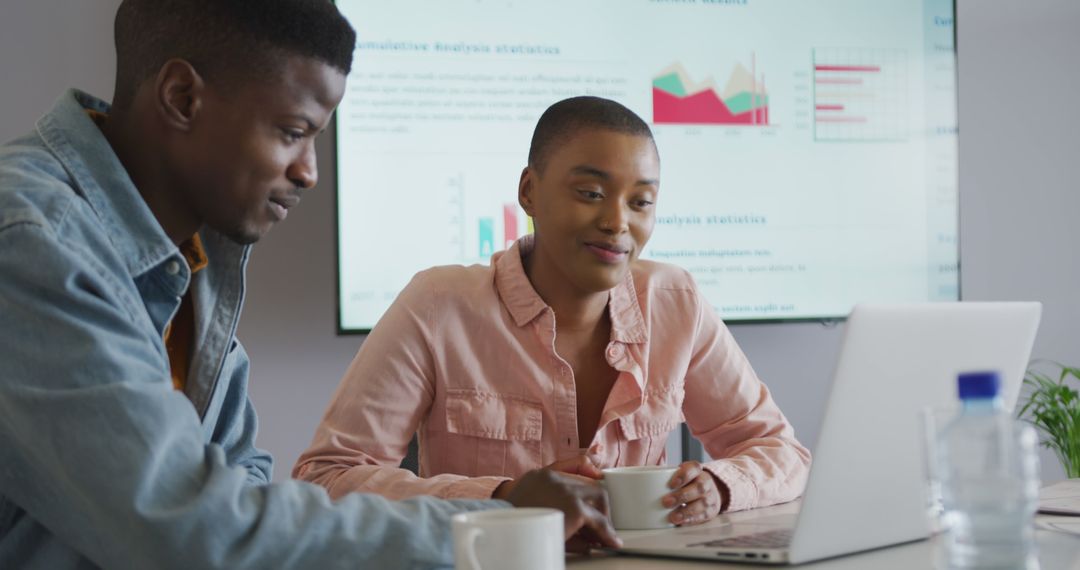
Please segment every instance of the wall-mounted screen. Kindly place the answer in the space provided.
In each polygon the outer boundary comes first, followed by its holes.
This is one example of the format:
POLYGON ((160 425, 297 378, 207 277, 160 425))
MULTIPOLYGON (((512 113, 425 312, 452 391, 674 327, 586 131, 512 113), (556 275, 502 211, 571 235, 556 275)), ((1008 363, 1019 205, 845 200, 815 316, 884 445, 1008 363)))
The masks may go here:
POLYGON ((339 327, 344 333, 369 330, 415 273, 433 265, 485 263, 532 227, 517 203, 517 185, 537 118, 551 103, 588 93, 620 101, 641 116, 653 129, 662 164, 656 228, 642 257, 686 267, 720 315, 729 322, 842 318, 859 301, 894 302, 958 299, 957 109, 954 4, 951 0, 442 0, 404 2, 339 0, 337 4, 359 32, 356 59, 336 124, 339 327))

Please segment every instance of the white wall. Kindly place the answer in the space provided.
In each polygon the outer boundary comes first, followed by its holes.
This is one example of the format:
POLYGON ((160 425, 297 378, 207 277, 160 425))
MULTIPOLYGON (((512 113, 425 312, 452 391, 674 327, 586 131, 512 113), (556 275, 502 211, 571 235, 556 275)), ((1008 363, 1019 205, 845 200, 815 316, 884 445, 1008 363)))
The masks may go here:
MULTIPOLYGON (((1080 4, 1074 0, 1034 0, 1022 3, 1005 0, 963 0, 959 8, 960 101, 961 275, 963 296, 970 300, 1038 300, 1044 303, 1043 319, 1032 356, 1080 366, 1080 125, 1080 106, 1076 105, 1080 87, 1080 4)), ((1044 481, 1063 478, 1064 471, 1050 452, 1042 453, 1044 481)))
MULTIPOLYGON (((966 300, 1040 300, 1046 308, 1034 355, 1080 365, 1080 211, 1080 107, 1073 101, 1080 88, 1080 4, 1073 0, 959 0, 962 286, 966 300)), ((333 180, 330 139, 320 142, 321 184, 256 250, 249 272, 249 295, 240 334, 253 359, 252 392, 262 420, 259 442, 277 456, 275 478, 287 477, 292 463, 307 444, 331 394, 362 339, 334 336, 333 180)), ((112 90, 111 18, 118 0, 67 2, 60 0, 16 0, 5 3, 0 22, 0 93, 0 140, 25 132, 67 84, 78 85, 107 98, 112 90)), ((824 403, 824 391, 839 347, 840 329, 811 324, 734 326, 734 333, 804 440, 814 442, 824 403)), ((1050 455, 1043 458, 1045 479, 1061 478, 1061 470, 1050 455)))
POLYGON ((97 0, 72 2, 68 0, 4 0, 0 10, 0 124, 0 141, 6 141, 29 130, 38 116, 47 111, 66 87, 77 86, 107 100, 112 96, 115 67, 112 34, 112 22, 119 0, 97 0))

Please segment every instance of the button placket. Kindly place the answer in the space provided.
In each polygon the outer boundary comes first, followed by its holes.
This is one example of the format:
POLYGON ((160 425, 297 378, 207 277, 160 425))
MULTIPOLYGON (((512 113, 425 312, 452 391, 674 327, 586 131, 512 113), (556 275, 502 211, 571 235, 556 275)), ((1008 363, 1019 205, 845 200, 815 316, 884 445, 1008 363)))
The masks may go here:
POLYGON ((553 354, 553 359, 558 370, 561 383, 559 408, 561 412, 560 431, 560 443, 568 449, 577 449, 577 428, 576 390, 572 370, 567 363, 556 354, 553 354), (562 433, 567 434, 562 437, 562 433))
POLYGON ((549 307, 538 323, 542 331, 541 336, 548 351, 553 372, 551 376, 554 381, 553 396, 555 400, 556 425, 558 436, 558 446, 570 450, 578 450, 576 387, 574 383, 573 371, 568 363, 558 355, 555 349, 555 329, 554 314, 549 307))

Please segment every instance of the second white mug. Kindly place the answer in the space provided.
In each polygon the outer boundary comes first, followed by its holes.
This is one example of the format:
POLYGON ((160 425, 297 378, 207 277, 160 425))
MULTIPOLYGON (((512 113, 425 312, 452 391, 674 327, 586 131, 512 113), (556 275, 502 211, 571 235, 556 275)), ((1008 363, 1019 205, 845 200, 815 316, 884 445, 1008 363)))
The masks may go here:
POLYGON ((543 508, 518 508, 500 510, 478 511, 454 515, 451 520, 456 570, 565 570, 564 514, 559 510, 543 508))

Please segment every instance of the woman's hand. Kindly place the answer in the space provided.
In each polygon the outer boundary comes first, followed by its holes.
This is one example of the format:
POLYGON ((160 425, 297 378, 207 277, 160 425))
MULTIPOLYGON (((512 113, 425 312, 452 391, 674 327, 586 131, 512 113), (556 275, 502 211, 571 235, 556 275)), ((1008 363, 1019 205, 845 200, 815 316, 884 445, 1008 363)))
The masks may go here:
POLYGON ((673 491, 662 498, 662 505, 673 509, 668 520, 677 525, 700 524, 712 519, 718 515, 726 501, 727 488, 696 461, 689 461, 681 464, 678 469, 669 481, 668 485, 673 491))

